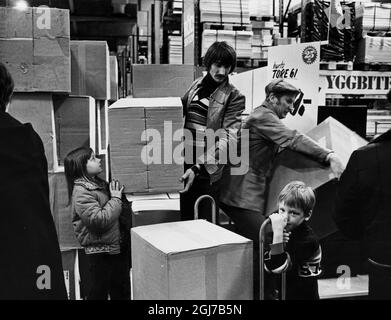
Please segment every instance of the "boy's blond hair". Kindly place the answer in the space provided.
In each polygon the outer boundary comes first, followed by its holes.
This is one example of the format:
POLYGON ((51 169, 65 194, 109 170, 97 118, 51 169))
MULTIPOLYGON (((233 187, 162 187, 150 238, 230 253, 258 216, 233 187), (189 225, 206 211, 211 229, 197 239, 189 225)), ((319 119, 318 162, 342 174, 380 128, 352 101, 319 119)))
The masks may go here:
POLYGON ((315 201, 315 196, 314 192, 311 188, 306 186, 304 182, 300 181, 292 181, 285 186, 280 193, 278 197, 278 203, 282 203, 293 208, 301 209, 304 213, 305 216, 309 216, 315 205, 316 199, 315 201))

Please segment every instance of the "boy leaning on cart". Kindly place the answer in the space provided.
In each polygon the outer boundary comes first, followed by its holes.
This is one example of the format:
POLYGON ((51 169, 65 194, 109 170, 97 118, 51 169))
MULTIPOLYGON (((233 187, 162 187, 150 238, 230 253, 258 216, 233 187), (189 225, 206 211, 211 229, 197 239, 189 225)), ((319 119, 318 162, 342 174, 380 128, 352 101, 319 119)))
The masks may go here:
POLYGON ((321 272, 320 266, 321 256, 321 248, 317 238, 313 231, 307 224, 311 216, 315 203, 315 196, 313 190, 302 182, 298 181, 293 181, 286 185, 280 193, 278 199, 278 213, 274 213, 269 216, 273 230, 272 241, 269 248, 265 253, 264 264, 264 268, 268 275, 266 277, 266 299, 274 299, 278 298, 278 275, 286 271, 286 300, 314 300, 319 299, 317 279, 321 272))

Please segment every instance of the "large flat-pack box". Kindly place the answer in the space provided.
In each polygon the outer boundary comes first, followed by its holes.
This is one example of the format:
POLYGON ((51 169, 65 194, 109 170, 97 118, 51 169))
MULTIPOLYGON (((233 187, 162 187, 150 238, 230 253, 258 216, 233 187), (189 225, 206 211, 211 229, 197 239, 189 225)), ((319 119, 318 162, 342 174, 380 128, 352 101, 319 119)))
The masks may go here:
POLYGON ((100 152, 95 155, 101 160, 101 165, 102 171, 98 176, 102 179, 108 181, 110 181, 110 164, 109 151, 107 150, 101 150, 100 152))
POLYGON ((225 41, 236 50, 237 58, 242 58, 247 59, 252 57, 252 50, 251 48, 253 36, 253 32, 247 30, 243 31, 229 30, 204 29, 201 37, 202 41, 201 56, 204 57, 209 47, 216 41, 225 41))
POLYGON ((96 99, 103 100, 110 100, 110 60, 108 46, 106 41, 70 41, 71 53, 71 94, 77 96, 90 96, 96 99))
POLYGON ((251 300, 253 296, 253 277, 252 252, 253 248, 252 241, 204 220, 187 221, 158 224, 133 228, 131 232, 132 244, 132 259, 133 299, 138 300, 251 300))
POLYGON ((175 199, 175 197, 166 193, 161 194, 145 195, 127 195, 128 201, 132 202, 132 208, 133 212, 132 217, 132 226, 135 227, 147 225, 181 221, 179 194, 175 199))
POLYGON ((15 83, 15 92, 60 92, 67 93, 71 91, 70 66, 70 29, 69 10, 45 7, 29 8, 23 11, 7 7, 0 7, 0 59, 6 66, 12 75, 15 83))
MULTIPOLYGON (((329 166, 324 166, 306 155, 287 149, 278 154, 270 183, 266 206, 266 215, 274 212, 277 208, 277 201, 278 195, 285 185, 292 181, 297 180, 302 181, 312 188, 327 193, 329 196, 325 197, 317 192, 317 205, 311 218, 310 222, 313 227, 315 232, 321 237, 334 232, 336 228, 331 216, 333 208, 333 203, 330 197, 335 191, 335 184, 332 184, 326 188, 320 189, 319 188, 329 182, 332 182, 335 178, 329 166)), ((353 151, 367 144, 367 141, 332 117, 328 118, 306 134, 322 146, 332 150, 339 156, 342 162, 346 165, 353 151)))
POLYGON ((119 98, 119 94, 118 75, 118 64, 117 57, 115 56, 110 56, 110 100, 113 101, 117 101, 119 98))
POLYGON ((54 173, 49 173, 49 198, 50 202, 51 210, 56 228, 59 242, 60 248, 64 248, 68 249, 73 248, 81 248, 81 246, 76 238, 73 228, 72 221, 72 215, 71 208, 69 204, 67 184, 64 172, 56 172, 54 173))
POLYGON ((117 179, 124 185, 126 193, 148 193, 175 192, 184 188, 178 179, 183 175, 183 160, 180 156, 180 152, 174 152, 180 147, 183 127, 182 106, 180 98, 132 98, 120 99, 109 107, 109 133, 111 173, 113 178, 117 179))
POLYGON ((59 165, 63 165, 64 159, 69 152, 80 147, 91 147, 95 152, 96 146, 96 110, 95 101, 92 97, 84 96, 59 96, 55 95, 53 98, 55 121, 57 150, 59 165))
POLYGON ((189 65, 171 65, 173 64, 165 65, 164 64, 158 65, 149 65, 132 65, 132 96, 135 98, 171 97, 182 97, 199 74, 196 67, 189 65))
POLYGON ((358 43, 356 62, 358 63, 381 64, 391 64, 391 37, 374 37, 366 36, 359 40, 358 43))
POLYGON ((108 101, 100 100, 96 100, 96 128, 97 146, 96 148, 97 152, 101 153, 107 150, 109 141, 108 132, 109 134, 108 125, 108 101))
POLYGON ((42 140, 48 165, 48 170, 53 170, 57 165, 57 158, 55 134, 54 114, 52 98, 52 94, 34 93, 14 93, 8 110, 10 114, 22 123, 31 123, 34 129, 38 134, 42 140))
POLYGON ((390 26, 391 4, 387 3, 366 3, 362 2, 362 3, 356 5, 355 11, 356 15, 354 21, 352 21, 355 25, 355 31, 358 37, 363 36, 369 32, 387 32, 390 30, 390 26))

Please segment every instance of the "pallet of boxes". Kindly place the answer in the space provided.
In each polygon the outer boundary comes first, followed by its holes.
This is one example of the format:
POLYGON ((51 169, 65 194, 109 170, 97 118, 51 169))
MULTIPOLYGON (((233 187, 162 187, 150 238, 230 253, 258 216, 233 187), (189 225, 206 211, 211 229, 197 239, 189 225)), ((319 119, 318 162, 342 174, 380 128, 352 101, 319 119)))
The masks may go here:
POLYGON ((253 36, 252 27, 250 23, 249 8, 249 0, 235 1, 237 0, 199 0, 199 12, 195 12, 199 16, 199 20, 202 26, 201 49, 201 57, 203 57, 210 46, 216 41, 225 41, 236 50, 238 65, 246 65, 251 64, 252 52, 252 40, 253 36))
POLYGON ((181 65, 132 65, 132 96, 119 100, 109 107, 109 113, 111 175, 124 184, 128 199, 133 201, 132 205, 134 213, 131 235, 132 245, 132 285, 133 299, 157 299, 161 300, 178 299, 252 299, 252 242, 203 220, 180 222, 179 205, 178 196, 171 198, 184 187, 178 180, 183 174, 182 138, 183 134, 183 111, 180 97, 199 75, 195 66, 181 65), (175 200, 176 206, 171 206, 175 200))
MULTIPOLYGON (((43 142, 48 165, 49 190, 50 204, 62 254, 65 281, 69 299, 79 299, 85 295, 84 281, 80 282, 80 275, 85 272, 85 258, 73 231, 70 208, 68 204, 68 194, 63 165, 64 158, 68 152, 78 147, 85 146, 91 147, 97 154, 105 156, 107 169, 108 123, 107 112, 110 96, 110 68, 107 42, 70 41, 70 29, 69 10, 50 8, 29 8, 23 11, 5 7, 0 9, 0 19, 5 27, 0 33, 0 58, 10 71, 15 81, 15 91, 8 112, 23 123, 30 122, 41 138, 43 142), (50 15, 50 25, 42 27, 42 15, 50 15)), ((102 178, 108 178, 108 170, 104 171, 102 178)), ((119 92, 114 83, 112 92, 119 92)))
POLYGON ((296 36, 301 35, 301 42, 323 41, 327 40, 327 44, 322 45, 320 55, 321 61, 320 65, 321 69, 330 70, 342 69, 343 70, 351 70, 355 56, 355 28, 354 24, 356 12, 355 9, 355 2, 324 1, 318 0, 303 0, 300 5, 296 9, 292 9, 288 17, 289 25, 289 36, 296 36))
POLYGON ((273 15, 273 1, 262 1, 250 0, 249 3, 250 18, 253 32, 252 47, 252 65, 256 67, 264 65, 268 58, 268 51, 269 47, 273 45, 273 39, 274 21, 275 17, 273 15))
POLYGON ((355 9, 356 13, 355 25, 356 37, 357 55, 355 63, 358 69, 368 71, 372 70, 377 71, 391 71, 391 4, 383 3, 363 3, 361 4, 357 4, 355 9))
MULTIPOLYGON (((368 75, 374 75, 386 78, 391 75, 391 4, 383 3, 364 3, 356 5, 356 16, 355 23, 357 56, 355 63, 355 69, 365 72, 369 72, 368 75)), ((391 121, 391 111, 386 109, 368 108, 367 131, 367 135, 372 137, 385 132, 390 127, 391 121)))

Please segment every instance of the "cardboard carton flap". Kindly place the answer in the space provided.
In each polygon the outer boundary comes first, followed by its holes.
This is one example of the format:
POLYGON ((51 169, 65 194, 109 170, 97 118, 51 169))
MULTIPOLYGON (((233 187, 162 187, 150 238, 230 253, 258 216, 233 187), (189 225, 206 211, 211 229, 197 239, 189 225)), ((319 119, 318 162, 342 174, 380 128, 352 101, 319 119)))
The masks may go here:
POLYGON ((132 231, 156 248, 166 254, 172 254, 215 247, 225 245, 230 245, 251 243, 251 240, 250 240, 204 220, 194 220, 190 221, 185 221, 159 224, 137 227, 132 229, 132 231))
MULTIPOLYGON (((276 210, 278 195, 282 189, 289 181, 300 180, 315 189, 334 179, 335 177, 329 166, 325 166, 305 155, 287 148, 277 155, 268 193, 266 208, 266 214, 269 214, 276 210)), ((331 117, 329 117, 306 134, 323 147, 335 151, 340 158, 344 165, 346 165, 353 151, 367 144, 367 141, 338 121, 331 117)))
POLYGON ((145 211, 180 211, 179 199, 165 199, 143 200, 132 201, 132 208, 134 212, 145 211))
POLYGON ((110 106, 109 109, 125 108, 134 107, 182 107, 181 98, 179 97, 164 97, 160 98, 124 98, 117 101, 110 106))

